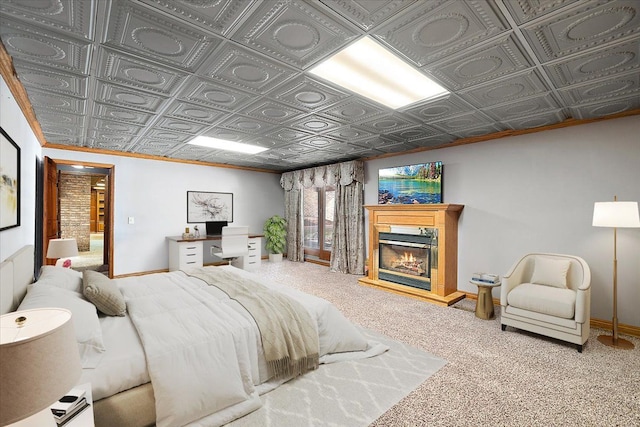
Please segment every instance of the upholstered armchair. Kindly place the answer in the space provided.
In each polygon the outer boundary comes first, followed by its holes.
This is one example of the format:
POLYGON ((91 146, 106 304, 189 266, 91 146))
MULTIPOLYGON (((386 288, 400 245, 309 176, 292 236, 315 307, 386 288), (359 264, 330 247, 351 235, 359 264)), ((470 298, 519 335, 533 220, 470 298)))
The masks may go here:
POLYGON ((576 344, 578 351, 582 353, 583 345, 588 339, 590 328, 590 303, 591 291, 590 286, 591 276, 589 267, 583 259, 577 256, 543 253, 532 253, 524 256, 516 262, 507 274, 503 277, 501 287, 501 326, 503 331, 509 326, 562 340, 576 344))

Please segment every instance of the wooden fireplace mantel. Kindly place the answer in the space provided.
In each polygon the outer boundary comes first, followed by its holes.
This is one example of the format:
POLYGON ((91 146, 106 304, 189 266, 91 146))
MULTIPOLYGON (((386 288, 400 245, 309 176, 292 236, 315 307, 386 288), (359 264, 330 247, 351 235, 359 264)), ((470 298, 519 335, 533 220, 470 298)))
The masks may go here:
POLYGON ((449 306, 464 298, 465 294, 457 291, 457 260, 458 218, 465 205, 451 204, 385 204, 381 205, 366 205, 365 207, 369 212, 368 276, 360 279, 360 284, 374 287, 420 299, 444 306, 449 306), (431 285, 431 290, 422 289, 378 279, 378 259, 379 233, 391 231, 391 226, 410 226, 434 228, 438 229, 438 247, 437 270, 432 270, 431 285))

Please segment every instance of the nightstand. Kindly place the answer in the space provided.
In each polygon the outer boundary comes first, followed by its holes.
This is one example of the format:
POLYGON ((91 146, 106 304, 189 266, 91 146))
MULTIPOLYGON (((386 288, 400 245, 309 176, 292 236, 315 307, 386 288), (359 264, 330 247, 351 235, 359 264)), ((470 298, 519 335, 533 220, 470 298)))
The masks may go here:
POLYGON ((492 290, 493 288, 501 285, 501 282, 493 283, 482 282, 482 281, 471 280, 470 282, 478 287, 478 294, 475 313, 476 317, 486 320, 493 319, 495 316, 494 309, 494 305, 492 297, 492 290))

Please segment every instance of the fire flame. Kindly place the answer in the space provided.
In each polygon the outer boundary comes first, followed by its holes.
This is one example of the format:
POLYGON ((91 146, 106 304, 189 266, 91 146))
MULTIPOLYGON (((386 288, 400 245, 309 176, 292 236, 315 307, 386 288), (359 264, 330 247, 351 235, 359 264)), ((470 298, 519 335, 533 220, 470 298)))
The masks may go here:
POLYGON ((413 263, 417 261, 417 258, 414 257, 412 253, 410 253, 404 252, 403 256, 400 258, 400 262, 405 263, 413 263))

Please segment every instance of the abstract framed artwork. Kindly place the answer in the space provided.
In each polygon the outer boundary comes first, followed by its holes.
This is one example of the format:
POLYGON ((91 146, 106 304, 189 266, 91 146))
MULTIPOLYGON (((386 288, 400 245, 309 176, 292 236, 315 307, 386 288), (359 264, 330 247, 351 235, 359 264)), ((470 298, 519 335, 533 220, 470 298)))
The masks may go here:
POLYGON ((6 132, 0 126, 0 231, 20 226, 20 148, 6 132))
POLYGON ((378 204, 425 204, 442 203, 443 177, 443 163, 440 161, 382 169, 379 169, 378 186, 378 204))
POLYGON ((224 221, 233 222, 233 193, 208 192, 194 191, 187 191, 187 223, 201 223, 209 221, 224 221))

